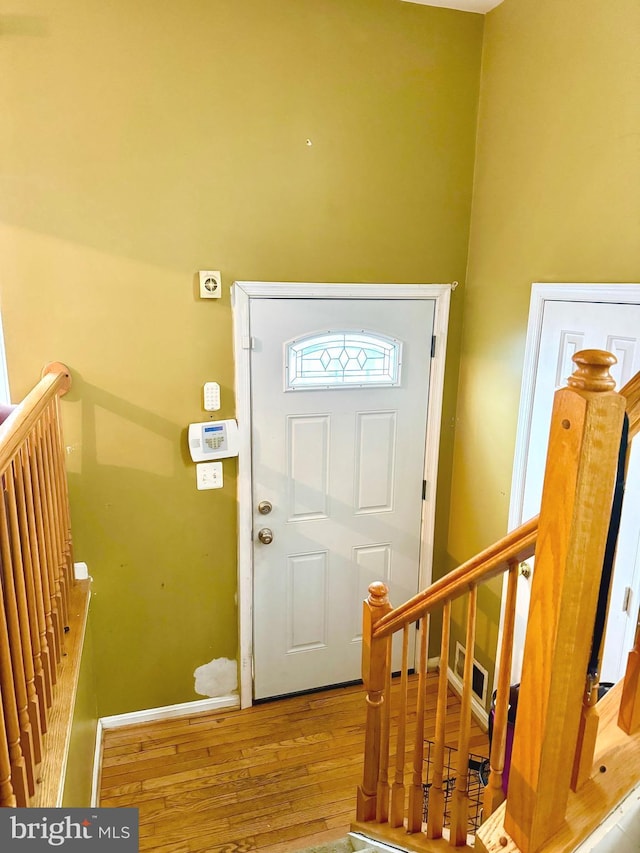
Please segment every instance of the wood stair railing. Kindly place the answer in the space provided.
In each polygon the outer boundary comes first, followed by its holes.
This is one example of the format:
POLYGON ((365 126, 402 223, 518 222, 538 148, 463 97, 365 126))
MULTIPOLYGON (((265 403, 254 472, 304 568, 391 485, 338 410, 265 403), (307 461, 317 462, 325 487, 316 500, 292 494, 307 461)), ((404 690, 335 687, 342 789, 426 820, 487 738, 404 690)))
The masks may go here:
POLYGON ((68 702, 67 689, 63 691, 61 674, 72 665, 66 658, 69 644, 76 641, 77 618, 89 591, 75 589, 70 518, 58 397, 68 392, 71 382, 69 371, 60 363, 46 366, 42 379, 0 427, 0 475, 3 481, 0 508, 0 806, 57 805, 59 781, 51 771, 63 764, 64 738, 56 735, 69 711, 62 713, 60 705, 68 702))
MULTIPOLYGON (((466 847, 470 839, 468 768, 475 637, 479 586, 497 575, 507 574, 504 623, 494 712, 489 781, 483 793, 483 822, 500 806, 505 815, 496 849, 508 843, 510 851, 538 852, 563 824, 577 751, 582 764, 592 766, 597 740, 579 737, 586 674, 593 627, 625 408, 629 418, 631 438, 640 430, 640 373, 617 394, 609 370, 616 357, 602 351, 590 350, 574 355, 577 368, 566 387, 555 394, 541 513, 407 602, 392 609, 384 583, 372 584, 363 611, 363 672, 367 719, 363 780, 358 792, 355 829, 408 850, 435 851, 447 846, 466 847), (409 663, 409 626, 419 620, 418 678, 425 681, 430 618, 442 610, 438 697, 432 758, 425 773, 424 750, 424 691, 419 689, 414 742, 407 747, 406 673, 409 663), (506 803, 503 791, 518 564, 536 554, 517 720, 506 803), (445 777, 444 763, 451 616, 455 607, 459 624, 463 598, 466 627, 464 672, 455 779, 445 777), (398 709, 388 707, 393 635, 402 635, 403 648, 401 698, 398 709), (392 747, 394 754, 391 787, 389 766, 392 747), (422 808, 428 788, 427 820, 422 808), (390 732, 390 720, 397 719, 397 728, 390 732)), ((630 727, 640 728, 640 628, 623 690, 622 714, 630 727)), ((483 848, 482 827, 476 837, 476 848, 483 848)))

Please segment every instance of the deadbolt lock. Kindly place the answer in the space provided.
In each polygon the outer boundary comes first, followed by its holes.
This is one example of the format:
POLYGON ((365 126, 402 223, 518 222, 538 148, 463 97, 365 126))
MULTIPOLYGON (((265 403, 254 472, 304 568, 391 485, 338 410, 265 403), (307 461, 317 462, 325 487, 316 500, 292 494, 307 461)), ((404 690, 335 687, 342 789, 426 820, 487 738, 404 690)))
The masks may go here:
POLYGON ((258 505, 258 512, 264 515, 269 514, 272 510, 272 505, 269 501, 261 501, 258 505))

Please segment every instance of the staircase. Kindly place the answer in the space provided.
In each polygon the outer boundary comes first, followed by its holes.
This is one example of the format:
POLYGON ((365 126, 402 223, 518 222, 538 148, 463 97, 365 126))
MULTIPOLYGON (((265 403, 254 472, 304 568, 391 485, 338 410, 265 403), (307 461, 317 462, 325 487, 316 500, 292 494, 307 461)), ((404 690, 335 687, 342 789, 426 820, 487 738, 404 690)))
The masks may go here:
POLYGON ((452 846, 489 852, 557 853, 573 851, 640 781, 640 627, 625 678, 598 703, 597 659, 602 637, 594 641, 596 668, 592 667, 592 649, 599 599, 606 607, 608 587, 601 584, 605 552, 611 545, 610 530, 619 459, 626 422, 630 441, 640 430, 640 373, 617 394, 609 370, 616 357, 597 349, 575 354, 576 371, 555 397, 540 517, 535 517, 412 599, 393 609, 384 584, 372 584, 363 612, 363 678, 367 695, 367 727, 363 779, 358 792, 357 815, 353 828, 370 838, 412 851, 437 851, 452 846), (469 739, 478 594, 482 584, 505 573, 507 577, 503 634, 497 688, 489 780, 483 798, 482 824, 473 838, 470 834, 469 739), (407 742, 405 692, 396 705, 389 701, 390 653, 393 636, 403 645, 403 679, 409 666, 409 626, 419 620, 419 679, 426 678, 430 623, 441 614, 439 697, 433 760, 425 767, 423 691, 419 689, 415 738, 407 742), (517 574, 519 564, 535 554, 536 560, 507 795, 503 790, 517 574), (453 607, 466 624, 465 657, 460 730, 454 779, 445 769, 446 693, 448 685, 450 629, 453 607), (428 813, 423 815, 425 785, 429 790, 428 813))

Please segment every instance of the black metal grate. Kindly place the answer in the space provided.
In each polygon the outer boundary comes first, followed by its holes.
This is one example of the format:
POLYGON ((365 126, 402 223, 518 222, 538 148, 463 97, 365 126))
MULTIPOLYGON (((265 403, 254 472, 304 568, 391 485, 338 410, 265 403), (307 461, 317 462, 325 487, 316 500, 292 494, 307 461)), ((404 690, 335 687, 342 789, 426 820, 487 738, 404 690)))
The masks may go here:
MULTIPOLYGON (((469 753, 467 780, 467 792, 469 800, 469 821, 468 834, 475 834, 482 822, 482 804, 483 792, 488 780, 489 766, 489 759, 477 754, 469 753)), ((451 798, 456 785, 457 759, 457 749, 445 745, 444 750, 443 781, 444 809, 443 827, 449 827, 451 818, 451 798)), ((425 744, 426 748, 425 768, 426 772, 423 788, 424 793, 423 808, 423 819, 426 823, 428 816, 429 794, 433 781, 434 766, 433 753, 435 749, 435 742, 427 740, 425 744)))

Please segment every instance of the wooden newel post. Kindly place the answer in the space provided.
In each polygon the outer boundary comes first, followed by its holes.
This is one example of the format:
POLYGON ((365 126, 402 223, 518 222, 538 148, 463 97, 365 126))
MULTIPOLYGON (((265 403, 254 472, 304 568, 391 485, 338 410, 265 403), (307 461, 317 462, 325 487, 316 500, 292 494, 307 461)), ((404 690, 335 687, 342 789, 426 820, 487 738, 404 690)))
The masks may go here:
POLYGON ((375 821, 382 727, 382 706, 385 700, 384 694, 387 681, 387 648, 391 638, 373 639, 373 632, 376 625, 392 608, 388 599, 388 588, 384 583, 376 582, 369 585, 369 596, 363 603, 362 675, 367 705, 363 778, 362 785, 358 787, 357 800, 357 821, 375 821))
POLYGON ((569 386, 555 394, 539 524, 535 571, 533 579, 504 827, 523 853, 534 853, 558 830, 564 820, 581 715, 582 701, 613 494, 625 405, 625 400, 613 391, 615 383, 608 372, 616 357, 600 350, 584 350, 573 357, 578 369, 568 381, 569 386))

